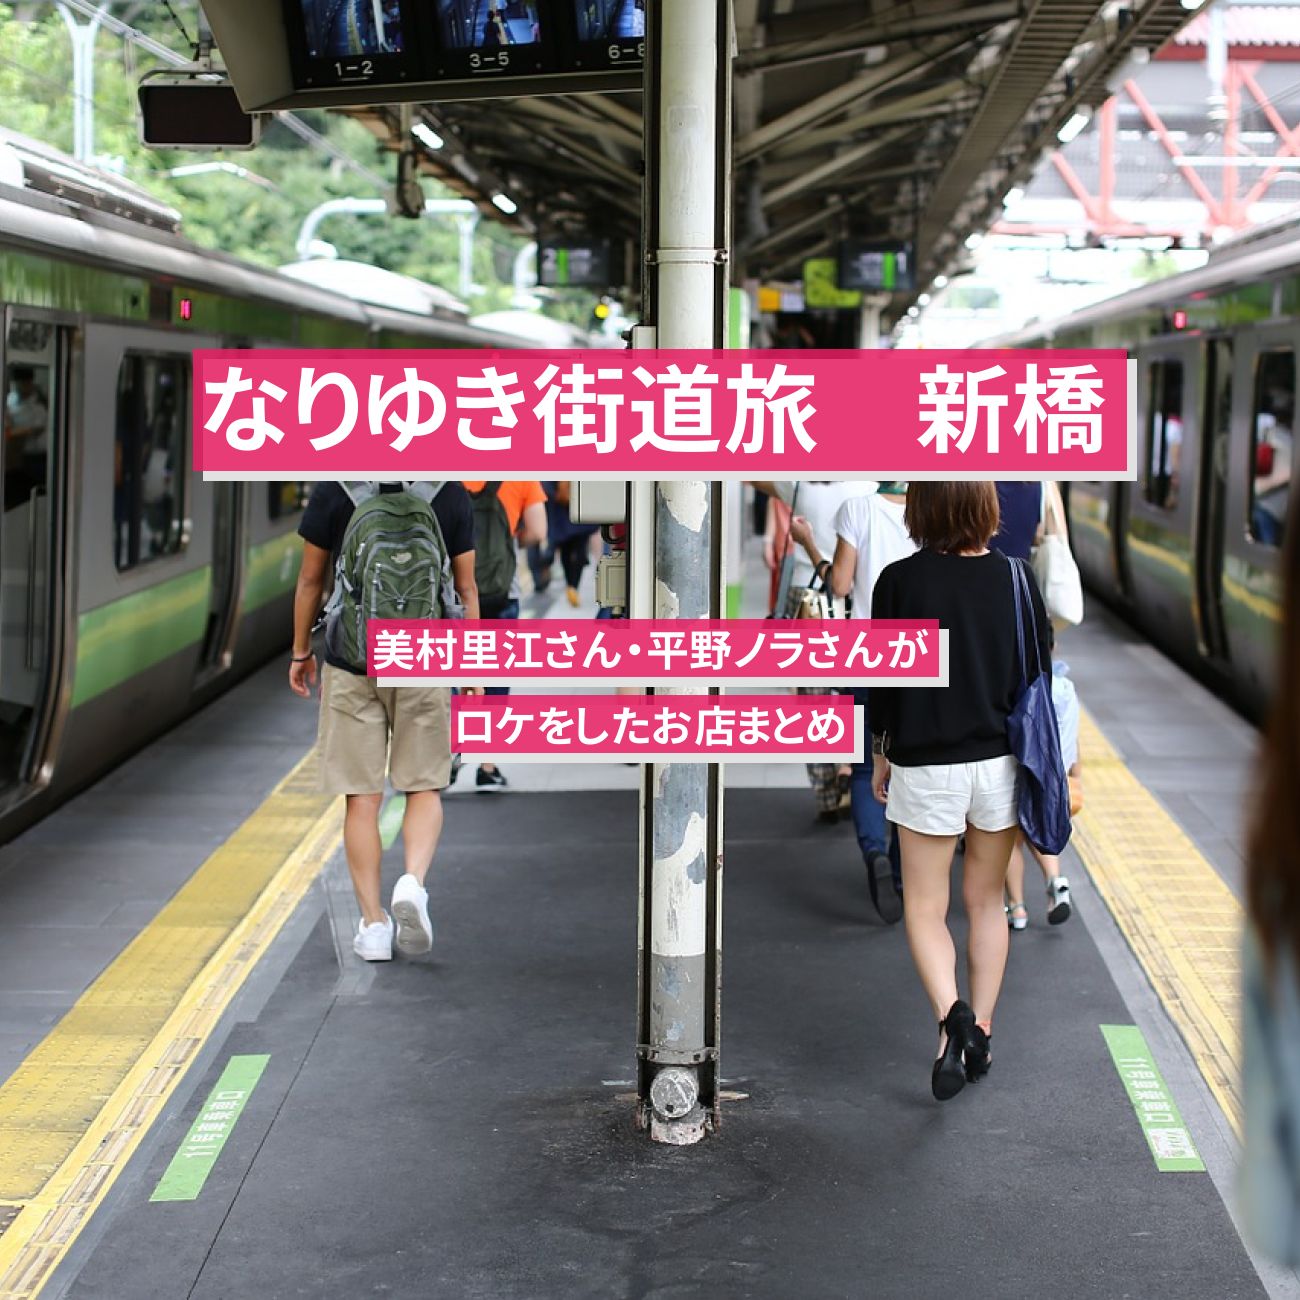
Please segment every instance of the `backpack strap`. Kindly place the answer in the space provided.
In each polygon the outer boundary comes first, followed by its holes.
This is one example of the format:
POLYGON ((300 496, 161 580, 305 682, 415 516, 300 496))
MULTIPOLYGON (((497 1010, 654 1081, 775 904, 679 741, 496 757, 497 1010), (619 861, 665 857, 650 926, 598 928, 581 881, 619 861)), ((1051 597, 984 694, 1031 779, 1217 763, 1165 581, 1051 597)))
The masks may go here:
POLYGON ((502 481, 486 481, 483 488, 477 493, 473 494, 476 498, 488 495, 496 497, 502 484, 502 481))
POLYGON ((434 481, 419 480, 415 481, 405 481, 403 485, 404 489, 428 504, 432 505, 434 499, 446 484, 446 481, 434 481))
POLYGON ((354 505, 358 506, 370 498, 378 494, 380 485, 378 481, 340 481, 340 485, 354 505))

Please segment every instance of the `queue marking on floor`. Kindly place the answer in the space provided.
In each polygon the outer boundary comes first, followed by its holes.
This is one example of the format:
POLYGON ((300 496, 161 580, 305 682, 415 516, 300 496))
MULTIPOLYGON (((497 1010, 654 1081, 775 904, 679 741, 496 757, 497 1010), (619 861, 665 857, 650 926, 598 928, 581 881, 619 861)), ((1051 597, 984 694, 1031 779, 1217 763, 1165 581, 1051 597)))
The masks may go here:
POLYGON ((231 1056, 150 1197, 152 1203, 196 1200, 270 1059, 268 1054, 231 1056))
POLYGON ((1187 1047, 1210 1090, 1239 1138, 1241 1133, 1239 989, 1241 982, 1240 949, 1244 920, 1242 907, 1221 877, 1159 801, 1135 777, 1089 715, 1082 710, 1079 737, 1086 805, 1075 822, 1072 844, 1187 1047))
POLYGON ((1101 1025, 1100 1029, 1134 1110, 1158 1170, 1162 1172, 1205 1172, 1205 1166, 1183 1121, 1179 1110, 1140 1029, 1133 1025, 1101 1025))
POLYGON ((126 1164, 247 977, 341 842, 341 799, 319 793, 314 749, 279 783, 255 812, 217 849, 100 976, 0 1088, 0 1203, 21 1207, 0 1237, 0 1300, 28 1300, 36 1296, 126 1164))

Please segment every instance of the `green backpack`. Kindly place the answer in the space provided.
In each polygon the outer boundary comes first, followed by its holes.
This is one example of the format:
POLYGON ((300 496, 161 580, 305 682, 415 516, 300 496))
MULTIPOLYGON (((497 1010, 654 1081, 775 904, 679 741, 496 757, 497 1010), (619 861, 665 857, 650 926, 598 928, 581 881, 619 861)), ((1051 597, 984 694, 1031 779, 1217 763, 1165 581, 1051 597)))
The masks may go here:
POLYGON ((475 543, 475 579, 478 590, 481 614, 485 617, 492 617, 509 601, 517 565, 515 543, 505 508, 498 495, 501 481, 488 481, 480 492, 471 493, 475 543))
POLYGON ((325 616, 325 643, 328 654, 364 673, 367 666, 367 622, 371 619, 411 619, 456 618, 465 616, 452 584, 449 555, 431 503, 443 484, 439 482, 408 482, 397 492, 381 492, 377 482, 341 484, 355 505, 335 567, 334 588, 325 616))

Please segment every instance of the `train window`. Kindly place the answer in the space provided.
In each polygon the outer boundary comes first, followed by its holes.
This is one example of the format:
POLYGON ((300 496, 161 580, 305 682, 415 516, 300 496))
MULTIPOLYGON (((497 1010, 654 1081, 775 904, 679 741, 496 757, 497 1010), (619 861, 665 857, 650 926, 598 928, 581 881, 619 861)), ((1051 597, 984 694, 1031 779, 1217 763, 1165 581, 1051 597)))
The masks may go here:
POLYGON ((50 366, 23 361, 9 364, 6 370, 3 416, 4 492, 4 510, 8 512, 28 504, 34 494, 46 488, 49 447, 50 407, 50 366))
POLYGON ((1151 363, 1148 370, 1149 381, 1148 454, 1144 495, 1147 502, 1159 508, 1172 510, 1178 505, 1179 467, 1183 441, 1183 415, 1184 387, 1182 362, 1173 360, 1159 360, 1151 363))
POLYGON ((1262 352, 1258 359, 1255 376, 1250 514, 1250 535, 1258 544, 1280 546, 1287 513, 1291 477, 1294 411, 1296 387, 1296 363, 1294 350, 1287 348, 1262 352))
POLYGON ((188 360, 177 356, 129 353, 124 356, 118 373, 114 473, 114 555, 119 571, 180 551, 184 544, 183 518, 186 457, 188 360))
POLYGON ((287 481, 268 483, 268 510, 269 518, 274 521, 299 513, 305 508, 312 484, 302 481, 287 481))

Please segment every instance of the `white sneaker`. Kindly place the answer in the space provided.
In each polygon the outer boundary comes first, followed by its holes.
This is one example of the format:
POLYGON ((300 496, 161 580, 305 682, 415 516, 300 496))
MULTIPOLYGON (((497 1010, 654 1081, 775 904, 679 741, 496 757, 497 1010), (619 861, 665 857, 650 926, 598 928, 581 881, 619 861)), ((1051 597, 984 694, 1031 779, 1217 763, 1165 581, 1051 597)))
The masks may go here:
POLYGON ((407 955, 418 955, 431 951, 433 934, 428 912, 428 894, 411 873, 401 875, 394 888, 391 903, 392 915, 396 923, 396 945, 399 951, 407 955))
POLYGON ((359 920, 357 932, 354 938, 353 946, 355 954, 367 961, 388 961, 392 959, 393 934, 394 930, 392 919, 386 915, 383 921, 366 924, 363 918, 359 920))
POLYGON ((1049 905, 1047 918, 1050 925, 1059 925, 1068 920, 1071 914, 1071 900, 1068 879, 1062 875, 1052 879, 1047 886, 1047 894, 1049 905))

